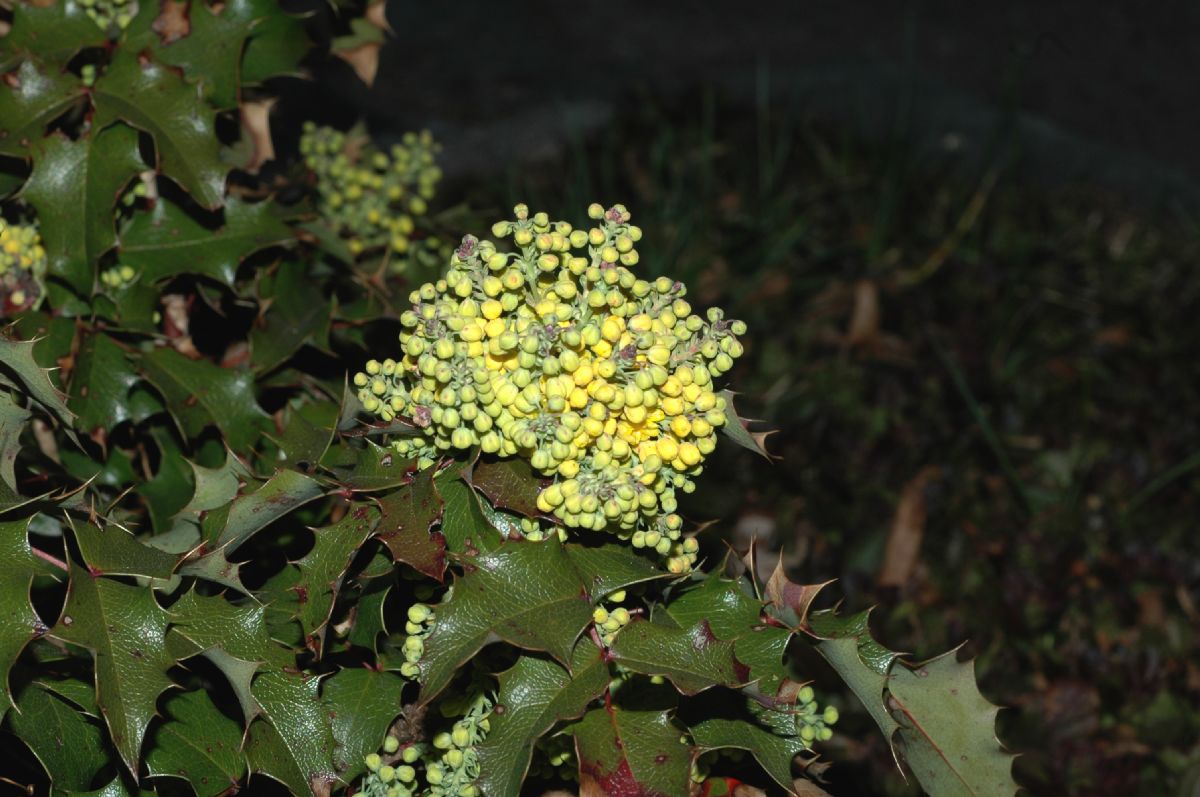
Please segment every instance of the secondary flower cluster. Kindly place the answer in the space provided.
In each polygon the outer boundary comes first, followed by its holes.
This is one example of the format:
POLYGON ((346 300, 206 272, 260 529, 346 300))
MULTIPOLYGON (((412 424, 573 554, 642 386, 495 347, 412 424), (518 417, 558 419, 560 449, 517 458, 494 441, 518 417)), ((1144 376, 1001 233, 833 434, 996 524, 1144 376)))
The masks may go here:
POLYGON ((467 236, 453 255, 446 278, 422 285, 410 295, 411 308, 402 314, 401 357, 370 362, 353 379, 364 407, 387 422, 399 416, 410 419, 424 434, 395 441, 395 450, 428 466, 445 451, 478 448, 491 455, 525 457, 538 472, 554 479, 538 496, 538 509, 569 527, 608 531, 665 556, 673 572, 687 571, 696 556, 695 542, 682 540, 676 493, 692 491, 705 457, 715 449, 717 429, 725 423, 725 402, 713 384, 742 352, 743 322, 726 320, 719 308, 697 315, 686 298, 685 285, 667 278, 642 280, 629 269, 640 260, 636 245, 643 235, 622 205, 606 209, 594 203, 587 212, 593 224, 585 230, 517 205, 514 220, 498 222, 491 231, 498 238, 511 238, 516 251, 505 251, 496 243, 467 236))
POLYGON ((0 218, 0 300, 5 314, 28 308, 40 294, 40 280, 47 266, 47 256, 35 226, 11 224, 0 218))
POLYGON ((377 150, 362 136, 351 135, 307 122, 299 145, 306 165, 315 174, 320 214, 336 233, 345 239, 350 252, 356 256, 366 251, 388 247, 391 257, 389 261, 395 271, 402 271, 410 258, 428 259, 432 254, 442 254, 443 245, 437 238, 426 238, 418 243, 412 239, 420 217, 425 215, 442 174, 434 159, 439 148, 428 131, 409 133, 387 153, 377 150))
POLYGON ((135 0, 77 0, 87 15, 101 28, 107 31, 114 25, 122 29, 126 28, 130 23, 137 9, 135 0))
POLYGON ((119 265, 105 270, 100 273, 100 280, 105 286, 115 290, 122 289, 132 284, 137 276, 137 271, 132 267, 128 265, 119 265))
POLYGON ((406 660, 401 664, 400 671, 403 676, 409 678, 416 678, 420 672, 418 663, 424 652, 424 640, 432 630, 434 622, 434 612, 427 604, 417 603, 407 609, 406 630, 407 635, 403 644, 403 652, 406 660))

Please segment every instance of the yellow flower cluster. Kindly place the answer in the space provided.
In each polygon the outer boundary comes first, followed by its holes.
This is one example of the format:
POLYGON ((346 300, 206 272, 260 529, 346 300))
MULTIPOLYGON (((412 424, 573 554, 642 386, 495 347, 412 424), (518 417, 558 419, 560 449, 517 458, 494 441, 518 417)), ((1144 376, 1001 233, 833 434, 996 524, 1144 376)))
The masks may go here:
POLYGON ((511 238, 516 251, 504 251, 494 242, 467 236, 454 254, 445 278, 423 285, 409 296, 413 307, 402 314, 401 358, 370 362, 353 378, 364 407, 386 421, 405 416, 424 431, 423 437, 396 440, 395 449, 427 466, 444 451, 475 448, 503 457, 520 456, 553 481, 539 494, 538 509, 569 527, 608 531, 665 556, 672 571, 686 571, 695 559, 695 542, 682 540, 675 491, 691 492, 705 457, 715 449, 717 429, 725 423, 725 402, 713 385, 742 352, 743 322, 726 320, 715 307, 702 316, 693 312, 683 284, 666 278, 641 280, 629 269, 639 261, 636 245, 643 235, 622 205, 606 209, 596 203, 587 210, 593 225, 582 230, 517 205, 514 220, 496 223, 491 231, 498 238, 511 238))
POLYGON ((410 257, 427 254, 429 240, 433 240, 432 251, 441 254, 444 245, 436 239, 424 239, 418 246, 413 239, 418 222, 428 211, 428 202, 435 194, 442 173, 434 160, 439 148, 428 131, 409 133, 387 153, 376 150, 363 136, 349 135, 307 121, 300 142, 300 149, 307 167, 315 174, 320 214, 338 235, 346 239, 348 248, 354 256, 385 247, 389 248, 393 270, 402 271, 410 257))
POLYGON ((0 218, 0 295, 5 313, 19 311, 31 306, 40 294, 40 282, 47 265, 47 256, 36 228, 32 226, 11 224, 0 218))

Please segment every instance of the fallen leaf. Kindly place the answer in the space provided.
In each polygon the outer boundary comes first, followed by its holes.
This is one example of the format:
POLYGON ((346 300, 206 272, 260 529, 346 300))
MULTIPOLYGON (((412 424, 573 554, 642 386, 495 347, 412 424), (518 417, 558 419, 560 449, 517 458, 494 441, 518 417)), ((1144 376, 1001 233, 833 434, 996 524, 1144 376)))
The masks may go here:
POLYGON ((389 23, 386 17, 386 0, 380 0, 370 4, 366 10, 364 17, 368 22, 389 34, 394 35, 394 32, 389 23))
POLYGON ((187 36, 190 32, 190 22, 188 14, 188 0, 162 0, 160 15, 152 22, 152 28, 160 37, 163 44, 169 44, 187 36))
POLYGON ((382 44, 369 42, 347 50, 336 51, 334 54, 341 58, 351 65, 357 75, 368 87, 372 86, 378 70, 380 52, 382 44))
POLYGON ((854 284, 853 308, 847 332, 844 339, 845 344, 852 347, 872 346, 876 343, 881 325, 879 294, 878 286, 874 281, 860 280, 854 284))
POLYGON ((270 127, 270 113, 278 98, 271 98, 263 101, 243 103, 241 110, 241 121, 252 148, 249 159, 243 168, 251 174, 257 174, 262 164, 276 157, 270 127))
POLYGON ((902 587, 908 584, 918 560, 927 514, 925 494, 929 483, 940 476, 940 469, 935 466, 926 466, 905 485, 895 512, 885 550, 884 559, 876 582, 882 587, 902 587))

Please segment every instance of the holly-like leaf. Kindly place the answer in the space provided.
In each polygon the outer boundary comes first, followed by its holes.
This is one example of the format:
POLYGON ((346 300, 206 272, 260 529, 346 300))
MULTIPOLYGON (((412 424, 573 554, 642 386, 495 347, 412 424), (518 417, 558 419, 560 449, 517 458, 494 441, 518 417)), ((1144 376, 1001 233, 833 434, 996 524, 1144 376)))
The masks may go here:
POLYGON ((153 478, 138 485, 137 492, 145 499, 152 524, 156 531, 164 532, 172 528, 172 520, 187 503, 194 490, 192 471, 171 430, 162 424, 151 428, 150 434, 159 449, 159 467, 153 478))
POLYGON ((324 457, 332 441, 338 416, 338 406, 332 402, 309 402, 286 410, 282 424, 283 432, 276 440, 283 455, 281 460, 289 466, 309 470, 324 457))
POLYGON ((771 456, 765 448, 764 441, 771 432, 761 433, 751 432, 747 427, 746 422, 739 417, 734 406, 734 393, 726 389, 721 391, 719 395, 724 401, 726 422, 721 428, 722 432, 737 444, 770 460, 771 456))
POLYGON ((503 537, 494 518, 489 517, 488 510, 492 508, 488 502, 460 476, 462 471, 455 465, 438 475, 436 485, 445 505, 441 525, 441 533, 445 540, 446 549, 452 553, 473 555, 482 552, 494 550, 501 542, 503 537))
POLYGON ((792 792, 793 784, 792 763, 796 756, 810 747, 797 735, 795 717, 785 711, 772 710, 735 692, 721 690, 706 696, 701 705, 689 708, 685 715, 694 742, 700 750, 738 749, 750 752, 769 775, 782 787, 792 792))
POLYGON ((954 650, 922 664, 911 665, 870 636, 868 611, 843 619, 828 611, 811 615, 811 633, 820 640, 816 648, 835 669, 875 719, 900 761, 904 761, 922 786, 933 797, 969 795, 973 797, 1012 797, 1018 788, 1011 774, 1013 756, 1002 749, 995 735, 995 718, 999 709, 984 698, 976 686, 972 663, 959 663, 954 650))
POLYGON ((197 219, 175 204, 160 198, 149 212, 136 214, 120 234, 120 248, 122 261, 141 271, 143 280, 156 282, 182 274, 195 274, 208 277, 230 286, 234 283, 239 265, 248 255, 269 247, 289 243, 293 238, 291 230, 282 220, 273 202, 248 203, 232 197, 225 204, 222 223, 197 219))
POLYGON ((107 35, 86 13, 82 5, 74 2, 55 2, 51 3, 18 3, 13 5, 12 28, 4 38, 4 53, 0 56, 6 68, 22 56, 34 55, 48 63, 65 64, 83 48, 101 46, 106 43, 107 35))
POLYGON ((216 547, 231 551, 275 520, 324 493, 319 483, 299 472, 285 469, 278 472, 251 492, 243 492, 222 513, 210 513, 206 519, 206 534, 216 547))
POLYGON ((17 487, 15 475, 15 461, 20 449, 19 437, 30 417, 29 410, 16 404, 12 395, 6 391, 0 390, 0 481, 13 490, 17 487))
POLYGON ((26 743, 51 778, 56 788, 71 790, 87 790, 99 771, 109 764, 104 737, 104 731, 98 720, 87 718, 65 700, 38 683, 29 683, 17 695, 16 707, 9 720, 13 732, 26 743))
POLYGON ((54 791, 54 797, 153 797, 154 792, 136 788, 131 788, 127 780, 128 776, 119 774, 105 785, 97 789, 84 791, 54 791))
POLYGON ((206 104, 198 101, 198 88, 190 85, 175 71, 150 59, 144 59, 125 48, 117 48, 110 65, 97 80, 92 92, 95 109, 94 124, 98 130, 119 119, 151 135, 161 171, 180 185, 201 205, 210 209, 218 207, 223 203, 226 170, 219 159, 219 141, 214 128, 215 114, 206 104))
POLYGON ((124 350, 109 336, 99 331, 85 336, 76 359, 76 366, 72 373, 69 407, 76 415, 76 426, 82 431, 90 433, 96 430, 108 432, 131 417, 128 399, 129 391, 139 380, 124 350))
POLYGON ((48 124, 63 114, 83 96, 83 88, 75 76, 42 66, 31 60, 24 60, 16 71, 7 75, 0 82, 0 155, 28 157, 33 146, 42 141, 48 124))
POLYGON ((303 20, 285 13, 280 8, 256 26, 246 44, 242 60, 242 84, 256 84, 278 76, 297 76, 301 74, 300 63, 311 46, 303 20))
POLYGON ((330 325, 333 314, 331 300, 309 276, 306 265, 299 262, 283 262, 273 278, 260 283, 261 313, 250 334, 251 358, 256 370, 267 371, 278 366, 294 354, 304 344, 310 341, 319 348, 328 350, 330 325))
POLYGON ((578 636, 591 619, 593 605, 602 596, 621 587, 658 577, 660 573, 646 560, 627 550, 620 559, 612 546, 585 548, 550 540, 542 543, 508 542, 491 552, 470 559, 468 571, 455 579, 452 597, 435 609, 436 622, 425 643, 425 652, 420 662, 421 701, 427 703, 443 690, 459 666, 481 649, 488 640, 497 638, 527 650, 546 651, 565 665, 578 636))
POLYGON ((402 695, 406 681, 393 673, 360 668, 344 668, 323 682, 321 692, 323 701, 332 719, 332 733, 337 745, 334 751, 334 764, 340 778, 350 782, 365 772, 364 756, 378 750, 391 723, 403 711, 402 695))
POLYGON ((189 15, 190 33, 174 42, 159 49, 157 55, 162 62, 181 68, 187 77, 201 80, 203 91, 210 103, 220 111, 236 107, 239 94, 239 74, 244 44, 254 26, 262 20, 270 6, 260 0, 233 0, 224 4, 216 11, 202 3, 192 4, 189 15))
POLYGON ((394 488, 409 482, 416 467, 415 460, 402 458, 390 447, 380 446, 364 438, 360 447, 345 444, 329 449, 320 464, 332 473, 334 478, 339 484, 359 492, 380 491, 394 488))
POLYGON ((326 527, 313 529, 315 539, 313 548, 301 559, 295 563, 300 571, 300 579, 294 590, 302 597, 299 620, 306 634, 313 638, 315 650, 319 653, 323 636, 320 632, 328 622, 346 571, 354 555, 375 529, 381 516, 377 508, 364 504, 353 506, 339 522, 326 527))
POLYGON ((250 370, 223 368, 205 360, 191 360, 172 348, 156 348, 142 357, 142 364, 147 378, 160 391, 184 434, 191 438, 197 436, 209 425, 220 428, 228 445, 235 450, 249 449, 257 440, 268 419, 255 400, 254 379, 250 370))
POLYGON ((643 797, 672 797, 689 793, 690 771, 696 750, 681 742, 681 729, 673 725, 666 710, 636 710, 607 701, 605 706, 590 710, 581 720, 569 727, 575 736, 580 772, 580 793, 584 795, 639 795, 643 797))
POLYGON ((117 575, 138 576, 165 581, 171 578, 180 557, 142 543, 126 530, 111 524, 103 528, 89 521, 72 521, 71 525, 82 557, 93 575, 117 575))
POLYGON ((35 150, 34 165, 23 194, 37 211, 40 231, 47 253, 49 274, 61 278, 81 294, 88 295, 92 291, 98 259, 116 244, 113 212, 120 193, 144 166, 138 150, 138 133, 126 124, 116 124, 73 140, 61 134, 54 134, 42 140, 35 150))
POLYGON ((643 674, 666 676, 682 693, 691 695, 717 685, 738 686, 749 682, 749 667, 736 659, 733 641, 717 639, 707 619, 687 628, 674 628, 650 621, 636 619, 618 633, 612 647, 613 656, 626 668, 643 674))
POLYGON ((30 588, 34 575, 46 572, 45 564, 33 554, 28 538, 29 519, 0 522, 0 717, 12 705, 8 682, 9 671, 27 644, 45 633, 46 627, 30 603, 30 588))
POLYGON ((256 601, 234 602, 220 596, 204 596, 192 589, 172 605, 169 612, 173 638, 181 637, 187 644, 172 643, 180 657, 191 656, 217 647, 243 661, 264 663, 272 667, 281 668, 295 665, 294 654, 271 639, 266 624, 266 607, 256 601))
POLYGON ((151 777, 177 777, 188 781, 198 797, 213 797, 235 787, 246 771, 245 760, 240 750, 242 731, 238 724, 221 713, 204 690, 174 694, 164 707, 168 719, 155 730, 146 757, 147 768, 151 777))
POLYGON ((469 474, 469 481, 488 498, 495 508, 513 511, 531 518, 542 514, 535 503, 540 492, 543 480, 523 458, 492 460, 482 459, 475 463, 469 474))
POLYGON ((35 342, 13 340, 0 334, 0 385, 11 384, 30 397, 64 423, 69 424, 73 416, 67 405, 65 397, 52 383, 46 370, 39 366, 34 357, 35 342))
POLYGON ((337 776, 333 760, 335 742, 328 713, 319 695, 319 681, 316 677, 272 671, 259 675, 251 686, 254 695, 266 715, 255 720, 249 729, 246 750, 251 768, 284 784, 296 795, 327 796, 337 776))
POLYGON ((609 668, 600 651, 587 639, 577 645, 568 671, 551 659, 533 655, 522 655, 512 667, 498 676, 499 688, 496 704, 502 710, 494 711, 490 718, 491 728, 485 740, 476 747, 481 771, 476 783, 485 795, 517 795, 530 765, 535 742, 558 722, 579 717, 591 701, 603 693, 610 680, 609 668))
POLYGON ((431 529, 442 515, 443 504, 434 486, 433 469, 429 468, 414 473, 413 482, 377 500, 382 513, 376 536, 387 546, 396 561, 406 563, 433 579, 441 580, 445 569, 445 539, 441 533, 431 529))
POLYGON ((155 713, 155 704, 159 694, 172 683, 165 673, 175 662, 166 647, 167 615, 157 603, 150 589, 130 586, 111 579, 93 576, 72 564, 66 604, 57 625, 49 632, 52 637, 87 648, 93 654, 96 676, 98 701, 115 747, 131 772, 137 773, 141 745, 146 729, 155 713))

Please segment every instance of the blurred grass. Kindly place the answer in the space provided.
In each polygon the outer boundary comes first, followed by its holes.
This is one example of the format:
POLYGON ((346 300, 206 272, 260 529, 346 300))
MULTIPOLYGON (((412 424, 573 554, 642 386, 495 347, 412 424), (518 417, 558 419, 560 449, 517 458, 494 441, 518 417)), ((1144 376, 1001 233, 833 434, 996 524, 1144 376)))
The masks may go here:
MULTIPOLYGON (((725 445, 687 509, 694 520, 721 517, 726 537, 765 536, 800 580, 836 577, 850 609, 880 603, 875 631, 887 645, 926 658, 968 639, 985 694, 1002 705, 1001 738, 1019 753, 1018 778, 1036 794, 1195 794, 1200 775, 1200 537, 1195 533, 1200 480, 1199 278, 1197 229, 1168 213, 1132 208, 1093 186, 1038 187, 1022 184, 996 165, 979 170, 957 160, 951 140, 943 157, 915 161, 902 138, 871 146, 786 116, 763 101, 751 112, 727 111, 710 95, 666 109, 642 97, 623 120, 591 141, 578 141, 563 163, 511 173, 471 198, 476 207, 509 207, 519 200, 567 217, 593 201, 626 203, 647 233, 640 269, 685 280, 698 305, 720 304, 750 324, 746 354, 732 378, 742 413, 780 431, 770 439, 774 465, 725 445), (930 465, 938 469, 909 496, 923 509, 919 555, 898 587, 881 587, 878 578, 903 489, 930 465)), ((834 794, 911 794, 894 773, 886 747, 861 717, 848 716, 826 755, 849 764, 831 770, 834 794)))

